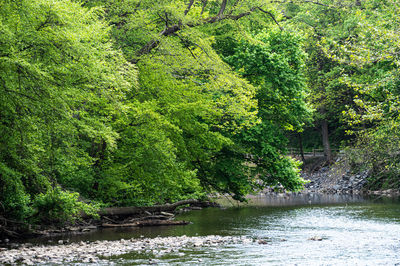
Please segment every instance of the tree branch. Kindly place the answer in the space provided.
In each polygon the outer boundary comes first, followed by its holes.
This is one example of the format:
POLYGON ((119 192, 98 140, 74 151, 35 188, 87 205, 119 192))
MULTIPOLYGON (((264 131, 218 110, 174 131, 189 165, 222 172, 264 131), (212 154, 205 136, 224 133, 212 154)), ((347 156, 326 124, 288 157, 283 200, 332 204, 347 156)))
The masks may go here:
POLYGON ((257 9, 266 14, 270 15, 270 16, 274 21, 276 24, 280 29, 281 30, 283 30, 283 26, 282 28, 275 18, 272 13, 269 12, 262 9, 263 8, 258 7, 257 9))
POLYGON ((229 15, 231 15, 235 9, 238 4, 240 0, 236 0, 234 4, 232 6, 231 10, 229 11, 229 15))
MULTIPOLYGON (((259 10, 264 13, 269 15, 282 31, 283 29, 275 18, 271 12, 264 10, 260 7, 252 7, 249 11, 245 12, 235 15, 227 14, 229 15, 223 15, 226 7, 227 0, 223 0, 219 12, 217 16, 211 17, 197 23, 190 24, 186 24, 185 26, 192 27, 200 26, 201 25, 211 23, 215 23, 227 19, 234 20, 238 20, 253 13, 254 11, 259 10)), ((150 53, 151 50, 158 46, 160 40, 152 40, 145 45, 137 52, 137 56, 139 56, 150 53)), ((183 24, 179 23, 165 28, 159 35, 160 37, 165 36, 169 36, 174 34, 183 28, 183 24)))
POLYGON ((222 1, 219 12, 218 13, 217 17, 222 17, 223 14, 226 8, 227 2, 227 0, 222 0, 222 1))
POLYGON ((190 10, 193 4, 194 4, 194 0, 191 0, 188 5, 185 11, 184 12, 185 17, 186 16, 190 10))
POLYGON ((314 5, 318 5, 326 7, 330 7, 331 9, 331 6, 317 2, 313 1, 306 0, 302 0, 302 2, 316 4, 314 5))
MULTIPOLYGON (((308 0, 300 0, 295 2, 304 3, 308 3, 322 6, 333 9, 337 9, 338 7, 333 6, 329 5, 314 1, 308 0)), ((277 3, 281 4, 290 3, 294 3, 294 1, 287 1, 283 0, 285 1, 272 1, 272 3, 277 3)))

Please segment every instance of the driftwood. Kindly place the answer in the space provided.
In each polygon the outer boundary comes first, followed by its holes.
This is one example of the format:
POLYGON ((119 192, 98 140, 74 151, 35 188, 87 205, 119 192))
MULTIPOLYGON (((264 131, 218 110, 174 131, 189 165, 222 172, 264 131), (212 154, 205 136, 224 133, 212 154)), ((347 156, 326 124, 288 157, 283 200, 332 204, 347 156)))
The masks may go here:
POLYGON ((86 226, 77 226, 76 228, 63 230, 32 230, 28 224, 21 222, 9 220, 0 215, 0 238, 24 238, 33 236, 52 235, 61 234, 65 232, 82 232, 89 231, 98 227, 112 228, 154 226, 183 225, 190 224, 186 221, 174 221, 174 213, 177 207, 186 205, 190 205, 190 209, 200 209, 199 207, 219 206, 211 202, 200 201, 193 199, 188 200, 184 200, 171 204, 158 205, 146 207, 128 207, 106 208, 97 213, 101 216, 101 220, 93 220, 87 215, 81 212, 81 217, 87 219, 78 221, 81 224, 86 224, 86 226))
POLYGON ((190 205, 203 204, 197 200, 193 199, 188 199, 190 200, 184 200, 171 204, 157 205, 145 207, 121 207, 105 208, 99 212, 100 217, 101 216, 109 216, 113 215, 122 216, 127 216, 141 214, 148 212, 152 213, 156 213, 174 211, 177 207, 190 204, 190 205))
POLYGON ((100 226, 106 228, 114 228, 129 227, 133 227, 152 226, 158 226, 177 225, 186 225, 190 223, 187 221, 164 220, 142 220, 144 221, 139 221, 134 223, 114 224, 110 224, 104 223, 100 226))
POLYGON ((18 237, 20 236, 19 230, 23 228, 25 232, 25 227, 27 227, 27 224, 20 222, 7 219, 5 217, 1 216, 0 217, 0 237, 18 237))
POLYGON ((166 220, 171 219, 174 217, 172 216, 156 215, 150 215, 152 216, 147 216, 139 218, 137 219, 140 220, 166 220))
POLYGON ((18 232, 14 231, 13 231, 9 229, 4 226, 0 226, 0 236, 17 237, 21 236, 20 235, 18 232))

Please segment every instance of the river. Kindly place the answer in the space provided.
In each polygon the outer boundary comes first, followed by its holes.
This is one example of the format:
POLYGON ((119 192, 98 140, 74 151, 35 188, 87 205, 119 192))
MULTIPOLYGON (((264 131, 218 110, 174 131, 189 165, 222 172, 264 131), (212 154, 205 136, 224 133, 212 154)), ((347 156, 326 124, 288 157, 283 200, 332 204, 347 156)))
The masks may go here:
POLYGON ((359 197, 331 196, 292 196, 254 197, 248 205, 226 207, 225 209, 210 208, 178 215, 177 219, 187 220, 193 223, 187 226, 155 227, 122 230, 108 229, 85 235, 67 237, 70 242, 126 239, 137 238, 164 238, 181 236, 198 237, 214 235, 244 237, 253 241, 206 246, 186 246, 174 252, 164 254, 149 252, 134 252, 105 258, 101 264, 128 265, 143 265, 153 263, 161 265, 396 265, 400 265, 400 203, 398 199, 367 199, 359 197))

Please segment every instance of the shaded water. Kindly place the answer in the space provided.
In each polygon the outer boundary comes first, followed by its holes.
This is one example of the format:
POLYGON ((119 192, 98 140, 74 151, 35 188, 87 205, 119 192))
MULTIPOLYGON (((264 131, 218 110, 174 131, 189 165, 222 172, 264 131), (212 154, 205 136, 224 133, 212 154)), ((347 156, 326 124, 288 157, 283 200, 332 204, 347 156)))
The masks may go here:
POLYGON ((312 196, 292 196, 288 199, 283 196, 253 198, 252 205, 222 209, 211 208, 179 215, 178 219, 189 220, 192 224, 184 226, 141 228, 143 229, 104 230, 88 235, 72 237, 69 241, 117 239, 137 237, 178 236, 184 235, 191 236, 219 235, 226 236, 247 236, 258 240, 251 243, 209 247, 191 247, 180 250, 179 255, 166 255, 161 257, 133 253, 111 258, 107 262, 121 265, 144 264, 149 263, 149 259, 156 259, 159 264, 178 265, 192 265, 196 264, 207 265, 354 265, 400 265, 400 204, 398 200, 368 200, 361 198, 333 196, 331 198, 316 195, 312 196), (315 236, 321 237, 323 241, 316 241, 308 240, 315 236), (258 239, 266 240, 268 244, 259 244, 258 239))

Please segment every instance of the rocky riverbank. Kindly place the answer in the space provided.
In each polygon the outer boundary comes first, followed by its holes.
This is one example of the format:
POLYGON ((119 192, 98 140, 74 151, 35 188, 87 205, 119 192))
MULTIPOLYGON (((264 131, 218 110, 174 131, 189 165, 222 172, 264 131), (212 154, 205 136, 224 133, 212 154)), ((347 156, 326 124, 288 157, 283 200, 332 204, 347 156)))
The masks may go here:
POLYGON ((305 186, 304 192, 334 194, 364 194, 367 192, 364 187, 367 184, 368 172, 364 172, 356 174, 353 174, 349 171, 341 171, 334 167, 324 167, 319 170, 311 173, 303 172, 302 176, 305 180, 309 181, 305 186))
POLYGON ((391 197, 395 197, 400 196, 400 191, 395 189, 380 190, 372 191, 367 188, 369 175, 370 175, 369 171, 365 171, 358 173, 353 173, 348 169, 342 165, 334 165, 322 167, 316 171, 303 171, 301 174, 304 179, 308 181, 302 193, 309 193, 351 195, 377 195, 391 197))
POLYGON ((396 189, 370 190, 368 188, 368 179, 370 176, 370 171, 365 171, 357 173, 353 173, 350 168, 343 164, 338 158, 336 163, 328 166, 325 165, 325 161, 318 161, 305 166, 305 170, 301 171, 301 177, 307 181, 302 191, 294 193, 290 192, 277 190, 276 188, 268 188, 263 190, 261 194, 272 195, 280 194, 286 197, 290 197, 291 195, 304 194, 336 195, 351 195, 364 196, 371 195, 389 197, 400 197, 400 190, 396 189))
POLYGON ((247 237, 223 236, 210 235, 202 237, 190 237, 186 236, 172 237, 142 238, 133 238, 128 240, 122 239, 118 241, 104 241, 84 242, 65 244, 61 241, 58 245, 48 245, 34 246, 29 244, 25 244, 15 249, 6 249, 0 250, 0 264, 9 264, 13 265, 17 264, 32 265, 44 264, 59 265, 78 262, 83 263, 107 264, 110 262, 107 258, 134 252, 147 255, 149 264, 157 264, 157 258, 167 255, 170 256, 183 256, 185 249, 189 249, 207 247, 217 247, 235 244, 258 243, 261 241, 247 237))
POLYGON ((219 207, 216 203, 208 201, 201 201, 193 199, 189 199, 176 202, 172 204, 157 205, 145 207, 124 207, 106 208, 99 211, 99 217, 95 219, 88 216, 81 217, 76 223, 72 224, 54 225, 50 224, 42 225, 31 225, 20 222, 15 222, 5 219, 0 216, 0 246, 8 243, 12 239, 17 239, 54 236, 67 234, 82 234, 96 230, 100 228, 136 227, 155 226, 166 226, 185 225, 190 222, 184 221, 175 221, 175 215, 184 212, 210 207, 219 207))

